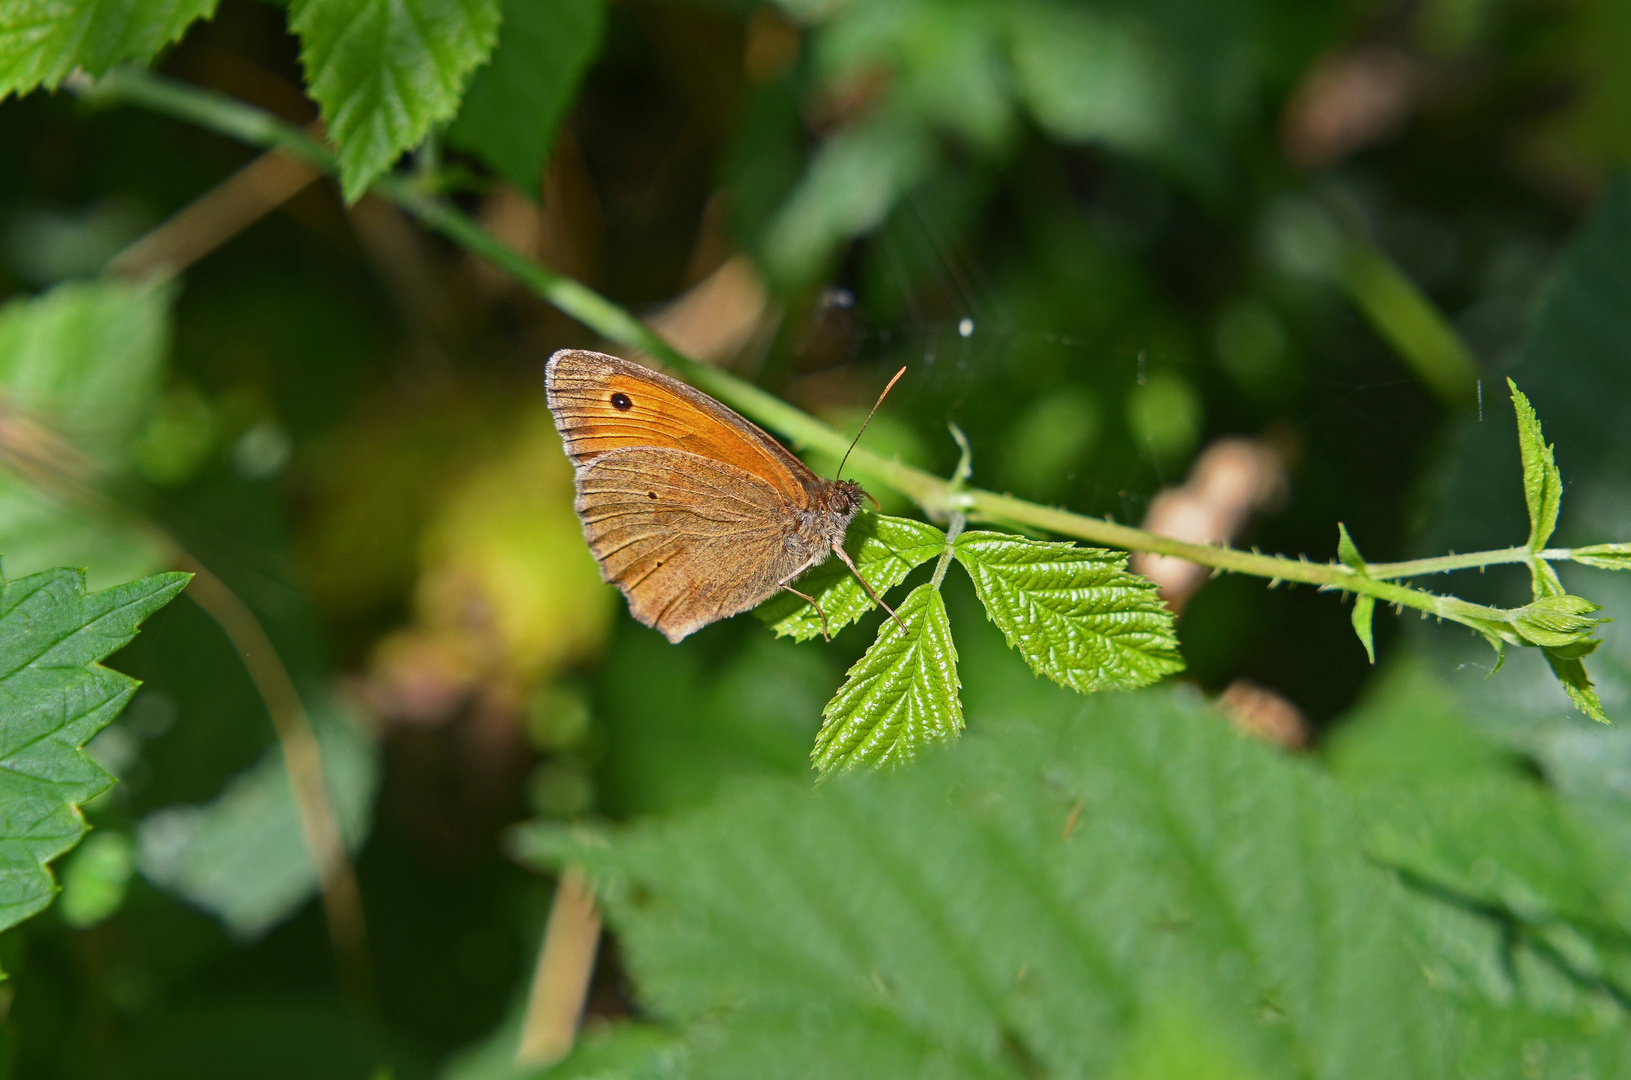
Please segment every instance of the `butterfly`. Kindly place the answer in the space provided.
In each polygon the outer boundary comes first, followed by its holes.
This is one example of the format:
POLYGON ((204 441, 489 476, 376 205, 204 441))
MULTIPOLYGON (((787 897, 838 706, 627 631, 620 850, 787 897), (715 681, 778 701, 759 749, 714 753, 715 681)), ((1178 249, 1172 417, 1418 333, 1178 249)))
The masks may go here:
POLYGON ((791 585, 799 575, 836 553, 856 575, 873 599, 894 615, 859 574, 843 546, 847 530, 867 496, 856 481, 820 478, 762 429, 704 393, 634 362, 591 351, 561 350, 548 361, 545 380, 547 403, 575 471, 575 508, 604 579, 619 586, 634 618, 677 642, 706 625, 754 607, 783 589, 808 601, 827 623, 817 601, 791 585))

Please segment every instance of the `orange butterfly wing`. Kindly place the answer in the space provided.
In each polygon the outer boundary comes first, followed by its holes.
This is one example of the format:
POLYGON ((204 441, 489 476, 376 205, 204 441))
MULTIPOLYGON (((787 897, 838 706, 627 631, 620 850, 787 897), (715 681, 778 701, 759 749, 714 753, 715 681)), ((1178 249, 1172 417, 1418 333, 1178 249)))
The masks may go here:
POLYGON ((782 580, 801 570, 806 560, 785 542, 789 524, 786 500, 767 482, 732 465, 695 454, 638 446, 609 452, 578 468, 576 509, 604 578, 622 589, 634 617, 676 642, 706 624, 752 608, 779 590, 782 580))
POLYGON ((546 372, 547 400, 569 457, 578 468, 613 450, 644 447, 682 451, 730 464, 770 483, 800 509, 809 505, 811 489, 819 480, 806 466, 756 425, 691 387, 628 360, 588 351, 564 350, 551 357, 546 372))

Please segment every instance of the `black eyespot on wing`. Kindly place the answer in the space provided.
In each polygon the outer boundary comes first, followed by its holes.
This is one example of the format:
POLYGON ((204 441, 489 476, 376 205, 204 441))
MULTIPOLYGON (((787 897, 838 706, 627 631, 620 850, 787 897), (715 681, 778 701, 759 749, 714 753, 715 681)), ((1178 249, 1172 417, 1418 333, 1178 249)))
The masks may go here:
POLYGON ((657 494, 653 491, 648 491, 648 498, 654 500, 658 498, 657 494))
POLYGON ((630 397, 626 394, 622 392, 615 392, 610 395, 610 402, 618 411, 626 411, 632 408, 633 403, 630 397))

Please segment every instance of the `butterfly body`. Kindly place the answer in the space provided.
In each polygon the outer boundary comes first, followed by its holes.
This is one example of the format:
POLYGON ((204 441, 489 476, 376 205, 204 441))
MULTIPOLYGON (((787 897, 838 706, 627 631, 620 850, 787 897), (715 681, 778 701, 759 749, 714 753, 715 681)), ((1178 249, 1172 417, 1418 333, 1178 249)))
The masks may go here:
POLYGON ((551 357, 546 372, 547 401, 575 470, 575 507, 604 579, 619 586, 636 618, 676 642, 705 625, 752 608, 839 549, 864 496, 858 483, 818 477, 763 430, 701 392, 635 363, 599 353, 565 349, 551 357))

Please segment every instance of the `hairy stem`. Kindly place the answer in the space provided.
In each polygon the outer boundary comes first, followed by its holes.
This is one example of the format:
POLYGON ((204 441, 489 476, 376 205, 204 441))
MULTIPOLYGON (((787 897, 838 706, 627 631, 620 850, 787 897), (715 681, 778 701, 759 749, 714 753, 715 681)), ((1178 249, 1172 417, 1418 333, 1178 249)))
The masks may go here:
MULTIPOLYGON (((1393 579, 1454 570, 1528 561, 1531 553, 1521 548, 1377 565, 1360 574, 1340 563, 1319 563, 1173 539, 1121 524, 953 483, 920 469, 857 447, 851 460, 941 521, 959 516, 1032 526, 1096 544, 1173 556, 1223 571, 1370 595, 1381 601, 1459 622, 1499 636, 1513 613, 1398 584, 1393 579)), ((497 240, 468 215, 424 187, 421 179, 392 174, 376 182, 372 189, 435 231, 514 276, 543 299, 613 342, 647 353, 672 368, 696 386, 799 445, 841 456, 848 443, 842 434, 748 381, 685 357, 628 312, 577 281, 547 269, 497 240)), ((242 102, 140 69, 126 67, 97 80, 81 79, 66 84, 91 103, 139 105, 259 147, 281 150, 333 175, 339 169, 333 152, 299 128, 242 102)), ((1546 560, 1566 559, 1570 553, 1555 549, 1539 553, 1546 560)))

